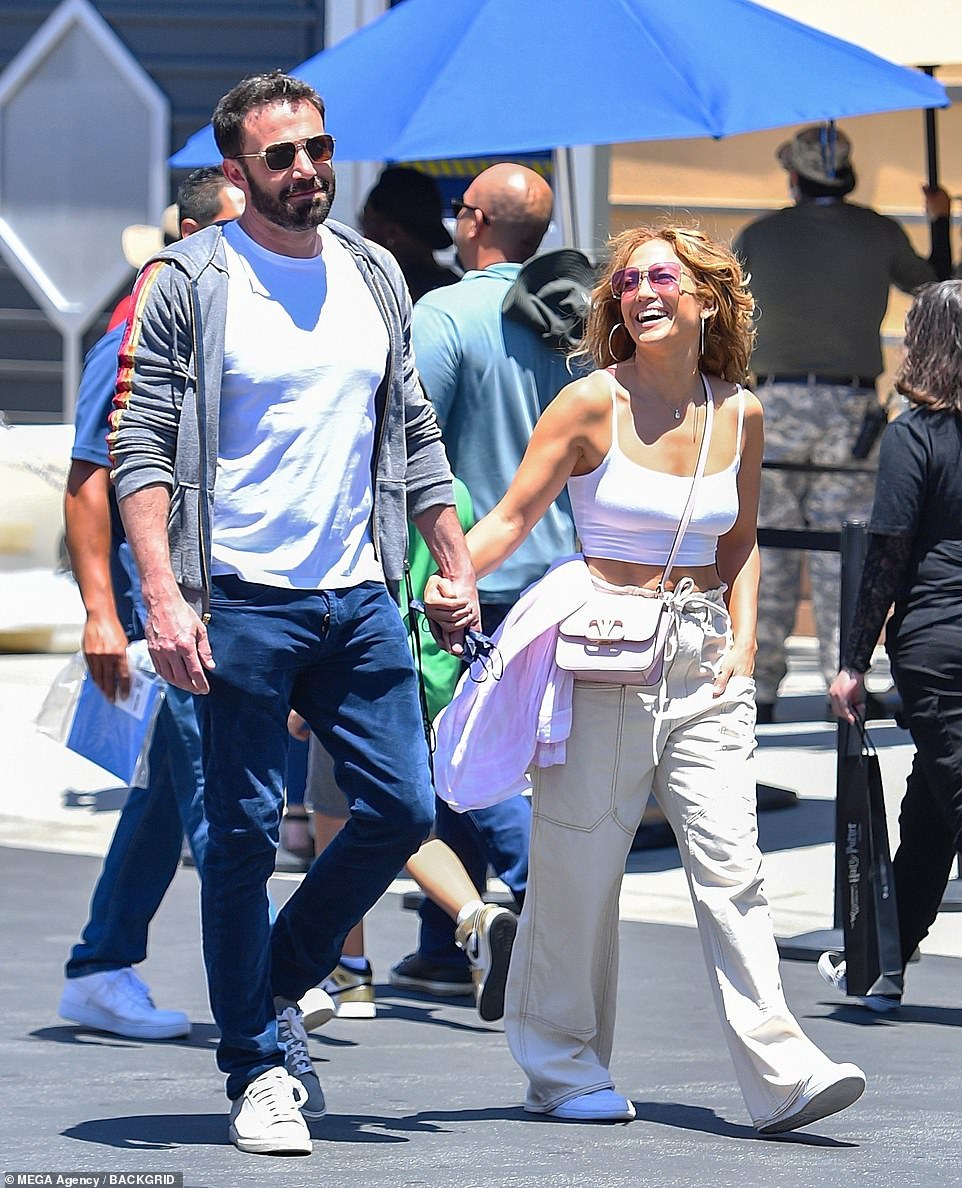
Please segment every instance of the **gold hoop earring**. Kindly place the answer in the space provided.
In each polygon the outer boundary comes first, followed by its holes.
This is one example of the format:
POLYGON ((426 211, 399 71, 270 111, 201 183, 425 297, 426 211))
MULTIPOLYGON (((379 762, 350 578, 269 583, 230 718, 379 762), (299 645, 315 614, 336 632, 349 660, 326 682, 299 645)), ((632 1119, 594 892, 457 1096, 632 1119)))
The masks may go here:
POLYGON ((623 322, 614 324, 609 332, 607 341, 608 353, 613 362, 618 363, 626 361, 631 356, 631 351, 625 357, 620 357, 615 354, 612 344, 612 339, 616 331, 623 329, 627 332, 627 328, 623 322))

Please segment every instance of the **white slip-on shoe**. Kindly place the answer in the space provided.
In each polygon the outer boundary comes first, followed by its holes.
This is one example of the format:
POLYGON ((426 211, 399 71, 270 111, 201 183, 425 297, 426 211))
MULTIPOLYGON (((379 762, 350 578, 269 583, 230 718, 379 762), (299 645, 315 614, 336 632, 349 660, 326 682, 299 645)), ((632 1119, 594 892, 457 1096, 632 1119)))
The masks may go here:
POLYGON ((826 1075, 811 1077, 782 1112, 766 1122, 756 1123, 756 1128, 761 1134, 776 1135, 800 1128, 839 1112, 851 1105, 862 1095, 866 1082, 864 1074, 856 1065, 849 1063, 831 1065, 831 1072, 826 1075))
MULTIPOLYGON (((847 995, 846 961, 837 954, 828 951, 822 953, 817 964, 818 972, 824 980, 842 994, 847 995)), ((862 996, 851 996, 853 1002, 879 1014, 886 1014, 897 1010, 901 1003, 900 997, 896 995, 869 994, 862 996)))
POLYGON ((636 1115, 634 1105, 626 1098, 612 1089, 602 1089, 572 1098, 545 1112, 544 1117, 565 1121, 595 1123, 619 1123, 632 1121, 636 1115))
POLYGON ((62 1018, 89 1028, 130 1038, 151 1040, 176 1038, 189 1035, 190 1023, 187 1015, 181 1011, 160 1010, 153 1003, 149 989, 129 966, 116 970, 104 971, 66 980, 58 1011, 62 1018))
POLYGON ((231 1104, 229 1134, 231 1142, 242 1151, 258 1154, 312 1154, 312 1141, 300 1108, 307 1095, 302 1085, 283 1068, 272 1068, 261 1074, 245 1088, 244 1093, 231 1104))

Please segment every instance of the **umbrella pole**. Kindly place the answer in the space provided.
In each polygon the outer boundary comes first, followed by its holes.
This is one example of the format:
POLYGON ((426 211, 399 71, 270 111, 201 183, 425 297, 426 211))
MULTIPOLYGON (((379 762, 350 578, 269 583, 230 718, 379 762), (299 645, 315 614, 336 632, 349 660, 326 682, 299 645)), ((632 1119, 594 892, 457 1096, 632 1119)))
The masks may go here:
POLYGON ((554 167, 557 184, 556 193, 559 209, 562 236, 564 245, 580 249, 581 245, 577 211, 576 188, 573 154, 570 146, 557 147, 554 152, 554 167))
MULTIPOLYGON (((924 119, 927 165, 928 185, 933 188, 937 188, 939 183, 938 141, 937 132, 937 113, 935 108, 924 109, 924 119)), ((934 75, 934 66, 925 66, 921 69, 930 77, 934 75)))

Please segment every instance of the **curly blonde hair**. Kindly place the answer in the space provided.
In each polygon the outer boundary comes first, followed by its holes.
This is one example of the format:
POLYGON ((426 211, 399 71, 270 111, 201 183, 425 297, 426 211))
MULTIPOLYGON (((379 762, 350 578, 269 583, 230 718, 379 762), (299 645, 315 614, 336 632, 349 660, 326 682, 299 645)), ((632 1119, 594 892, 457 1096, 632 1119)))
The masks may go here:
POLYGON ((627 359, 635 348, 622 319, 620 301, 611 294, 611 276, 625 265, 638 246, 653 240, 663 240, 670 244, 695 283, 697 297, 715 307, 716 312, 706 323, 704 348, 699 364, 702 370, 736 383, 746 380, 754 339, 754 302, 740 263, 730 248, 709 238, 695 226, 684 226, 667 222, 659 225, 642 226, 624 231, 610 240, 607 261, 592 292, 590 309, 582 342, 572 357, 590 359, 598 369, 627 359))

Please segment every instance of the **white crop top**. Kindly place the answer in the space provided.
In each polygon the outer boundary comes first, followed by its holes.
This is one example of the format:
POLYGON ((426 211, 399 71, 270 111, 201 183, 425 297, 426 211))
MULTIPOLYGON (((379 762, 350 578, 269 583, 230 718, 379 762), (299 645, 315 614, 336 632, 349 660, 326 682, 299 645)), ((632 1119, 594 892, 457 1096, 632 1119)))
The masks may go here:
MULTIPOLYGON (((667 560, 691 489, 692 476, 677 476, 646 468, 626 457, 618 444, 615 380, 612 376, 612 443, 602 463, 589 474, 569 477, 567 484, 576 530, 582 550, 588 556, 663 567, 667 560)), ((738 513, 737 479, 744 412, 744 390, 739 386, 735 459, 722 471, 701 477, 691 518, 673 565, 694 567, 714 564, 718 538, 734 527, 738 513)))

